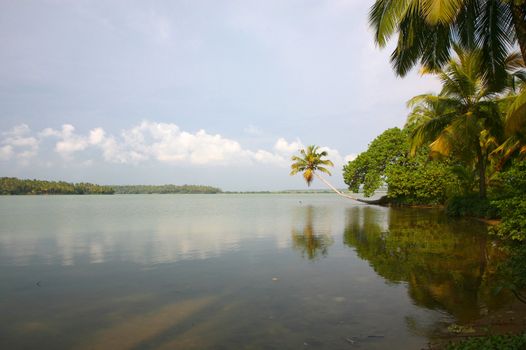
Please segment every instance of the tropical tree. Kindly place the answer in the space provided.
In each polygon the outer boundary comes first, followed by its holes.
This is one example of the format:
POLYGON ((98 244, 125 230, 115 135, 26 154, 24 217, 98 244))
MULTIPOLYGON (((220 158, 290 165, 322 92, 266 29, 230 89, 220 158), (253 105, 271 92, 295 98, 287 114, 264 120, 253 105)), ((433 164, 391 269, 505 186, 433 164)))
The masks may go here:
POLYGON ((440 69, 451 59, 453 46, 457 45, 469 50, 480 49, 486 79, 493 83, 503 83, 505 74, 505 59, 516 44, 520 47, 522 58, 526 60, 526 0, 376 0, 369 13, 369 20, 375 32, 375 42, 383 48, 394 34, 398 34, 396 47, 391 56, 391 61, 397 74, 403 76, 418 63, 428 70, 440 69))
POLYGON ((440 108, 429 112, 420 124, 416 126, 411 136, 411 153, 414 154, 418 148, 431 141, 429 147, 434 155, 455 156, 467 163, 472 163, 477 171, 479 182, 479 193, 482 198, 486 197, 486 173, 489 153, 498 146, 503 138, 503 121, 496 98, 499 91, 491 88, 484 78, 484 73, 481 67, 482 54, 478 51, 467 52, 455 47, 458 58, 450 60, 446 67, 437 71, 437 76, 442 82, 442 89, 439 95, 423 95, 419 97, 420 102, 415 105, 421 109, 425 109, 428 105, 441 104, 440 108))
POLYGON ((498 157, 498 169, 501 169, 512 157, 517 155, 521 158, 526 157, 526 68, 524 64, 524 60, 516 54, 510 56, 507 61, 508 66, 507 70, 510 72, 509 87, 510 92, 506 97, 502 99, 502 103, 506 111, 505 129, 507 138, 504 143, 495 150, 492 155, 498 157))
MULTIPOLYGON (((456 191, 459 186, 456 176, 452 172, 449 160, 429 162, 429 147, 422 147, 414 157, 408 156, 409 146, 409 137, 413 128, 409 126, 402 130, 398 128, 388 129, 374 139, 369 145, 367 150, 361 153, 353 160, 347 163, 343 169, 344 182, 349 186, 349 190, 356 193, 361 189, 366 197, 371 195, 382 186, 387 185, 387 196, 391 203, 410 205, 423 205, 444 204, 448 193, 456 191)), ((425 111, 421 110, 423 119, 428 120, 425 111)))
POLYGON ((318 146, 310 145, 305 149, 299 150, 301 156, 292 156, 291 160, 293 161, 290 174, 291 176, 301 172, 308 186, 310 185, 315 175, 319 180, 323 182, 336 193, 341 196, 355 200, 357 199, 341 192, 320 175, 317 171, 325 173, 330 176, 331 174, 327 167, 335 165, 328 159, 323 159, 329 155, 326 151, 320 151, 318 146))

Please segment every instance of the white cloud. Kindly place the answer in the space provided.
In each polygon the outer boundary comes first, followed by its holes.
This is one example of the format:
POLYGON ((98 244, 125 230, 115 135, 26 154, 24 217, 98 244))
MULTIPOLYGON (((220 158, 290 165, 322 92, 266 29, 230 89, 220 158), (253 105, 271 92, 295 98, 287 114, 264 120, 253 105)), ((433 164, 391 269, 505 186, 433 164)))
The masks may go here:
POLYGON ((3 138, 0 144, 3 145, 0 149, 0 159, 5 160, 11 159, 13 157, 21 161, 25 162, 29 159, 37 155, 39 147, 39 140, 31 135, 32 132, 27 124, 21 124, 14 127, 10 130, 2 133, 3 138))
POLYGON ((356 159, 357 158, 357 154, 352 153, 347 155, 344 158, 344 162, 347 163, 356 159))
POLYGON ((85 150, 89 145, 88 138, 86 137, 75 134, 75 127, 70 124, 64 124, 60 131, 49 128, 44 129, 43 131, 38 134, 42 137, 56 137, 61 139, 57 142, 55 146, 55 151, 65 158, 70 158, 73 154, 73 153, 85 150))
POLYGON ((279 138, 276 142, 274 146, 274 149, 278 152, 286 155, 290 155, 293 153, 298 152, 301 148, 305 148, 304 147, 300 140, 298 140, 291 142, 290 143, 283 138, 279 138))
POLYGON ((10 160, 13 155, 13 147, 10 145, 6 145, 1 147, 0 148, 0 160, 10 160))
POLYGON ((97 128, 92 130, 91 129, 89 136, 89 140, 90 144, 96 145, 101 143, 104 140, 105 136, 105 131, 101 128, 97 128))
MULTIPOLYGON (((290 157, 304 147, 300 140, 289 141, 283 138, 278 138, 271 150, 252 150, 246 149, 237 141, 218 134, 211 134, 202 129, 194 133, 181 130, 176 124, 145 121, 131 128, 122 130, 119 136, 109 135, 101 128, 94 128, 84 135, 76 133, 74 125, 64 124, 59 131, 48 127, 37 134, 38 139, 30 135, 31 131, 27 125, 18 126, 8 133, 4 133, 7 137, 2 141, 3 145, 0 149, 0 159, 9 160, 15 153, 15 147, 21 148, 16 154, 19 157, 30 157, 41 140, 48 138, 57 138, 53 149, 64 159, 70 161, 74 159, 74 155, 88 150, 98 150, 101 154, 104 161, 112 163, 135 164, 150 160, 170 164, 213 165, 248 165, 256 163, 282 167, 287 167, 290 161, 290 157)), ((325 146, 320 149, 327 151, 331 160, 338 166, 344 163, 344 159, 337 150, 325 146)), ((87 167, 95 162, 91 159, 80 164, 87 167)), ((90 158, 94 155, 91 151, 90 158)))

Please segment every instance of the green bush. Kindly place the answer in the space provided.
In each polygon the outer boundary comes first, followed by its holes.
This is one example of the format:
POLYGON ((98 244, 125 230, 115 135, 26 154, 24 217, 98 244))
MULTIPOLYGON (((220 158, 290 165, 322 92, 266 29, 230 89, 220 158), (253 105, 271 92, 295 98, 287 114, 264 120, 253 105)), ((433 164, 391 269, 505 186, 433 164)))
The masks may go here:
POLYGON ((526 238, 526 199, 522 197, 514 197, 497 201, 493 201, 492 204, 499 209, 501 219, 501 223, 492 228, 492 232, 502 238, 518 241, 524 241, 526 238))
POLYGON ((428 154, 426 149, 424 149, 414 157, 408 157, 402 161, 389 165, 386 170, 386 180, 388 187, 388 195, 392 202, 399 204, 412 205, 417 205, 421 204, 430 205, 440 205, 446 202, 448 192, 453 187, 457 186, 457 180, 450 167, 445 161, 428 161, 428 154))
POLYGON ((498 208, 488 199, 482 198, 477 194, 470 194, 472 195, 459 196, 455 196, 449 199, 446 204, 446 211, 449 216, 459 217, 464 216, 481 217, 489 219, 493 219, 498 218, 499 214, 498 208))
POLYGON ((458 343, 448 345, 446 349, 449 350, 517 350, 526 349, 526 333, 515 335, 495 335, 483 337, 474 337, 458 343))
POLYGON ((526 161, 516 161, 506 170, 498 174, 493 181, 494 182, 493 189, 495 199, 492 203, 499 211, 502 222, 493 228, 492 232, 502 238, 517 241, 522 241, 526 240, 526 161))
POLYGON ((508 258, 498 267, 499 273, 502 279, 501 287, 509 289, 519 294, 526 286, 526 244, 522 243, 517 243, 508 245, 508 258))
POLYGON ((432 205, 443 204, 451 187, 459 187, 458 181, 447 160, 429 161, 429 147, 422 147, 415 156, 409 156, 409 141, 410 129, 391 128, 387 130, 373 140, 366 151, 359 154, 357 158, 344 166, 344 180, 351 191, 358 192, 361 188, 365 196, 370 196, 382 185, 387 184, 389 201, 396 204, 407 205, 432 205))

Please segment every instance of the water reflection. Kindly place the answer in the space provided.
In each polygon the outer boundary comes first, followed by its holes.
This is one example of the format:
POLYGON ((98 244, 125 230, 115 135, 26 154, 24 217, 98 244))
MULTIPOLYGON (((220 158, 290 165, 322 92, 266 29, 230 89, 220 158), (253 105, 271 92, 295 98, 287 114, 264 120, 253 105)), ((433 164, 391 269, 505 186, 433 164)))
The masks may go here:
POLYGON ((344 235, 344 244, 354 248, 360 258, 367 260, 376 272, 391 283, 407 282, 409 294, 415 304, 431 309, 442 310, 452 315, 460 322, 469 322, 504 303, 508 299, 500 295, 498 299, 492 291, 496 278, 496 265, 502 257, 501 250, 480 232, 485 232, 484 225, 466 221, 449 221, 440 212, 396 209, 385 211, 370 207, 354 207, 347 210, 347 223, 344 235))
POLYGON ((300 208, 302 216, 304 217, 303 227, 300 229, 293 228, 291 233, 293 248, 301 252, 302 257, 312 260, 327 256, 329 247, 334 243, 334 241, 330 234, 322 231, 315 231, 313 220, 315 207, 309 205, 305 207, 300 208))
POLYGON ((274 202, 273 197, 258 197, 256 201, 246 197, 222 196, 161 196, 95 197, 57 196, 48 198, 26 197, 0 198, 0 264, 23 266, 38 264, 72 266, 88 263, 107 263, 115 261, 129 261, 142 264, 170 263, 187 260, 204 260, 239 250, 241 242, 248 239, 272 239, 279 250, 290 247, 289 227, 291 218, 281 214, 290 212, 289 201, 274 202))

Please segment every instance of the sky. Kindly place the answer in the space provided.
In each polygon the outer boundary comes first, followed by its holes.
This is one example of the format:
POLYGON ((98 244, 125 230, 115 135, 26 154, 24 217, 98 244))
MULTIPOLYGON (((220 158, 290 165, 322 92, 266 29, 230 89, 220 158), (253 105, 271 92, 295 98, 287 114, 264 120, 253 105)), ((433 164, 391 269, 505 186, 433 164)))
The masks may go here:
MULTIPOLYGON (((226 190, 275 190, 308 188, 300 176, 290 177, 290 157, 305 145, 316 144, 329 153, 329 157, 335 164, 329 181, 343 189, 342 166, 367 149, 368 144, 387 128, 404 125, 407 114, 406 101, 418 94, 439 91, 439 84, 433 77, 420 75, 416 69, 404 78, 396 77, 388 60, 394 43, 385 49, 376 48, 367 19, 372 0, 269 0, 261 1, 239 0, 174 0, 158 1, 110 0, 104 1, 29 0, 25 1, 0 1, 0 176, 108 184, 196 184, 216 186, 226 190)), ((324 188, 316 179, 312 188, 324 188)))

